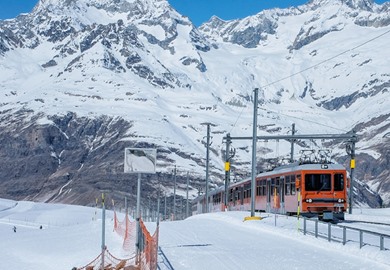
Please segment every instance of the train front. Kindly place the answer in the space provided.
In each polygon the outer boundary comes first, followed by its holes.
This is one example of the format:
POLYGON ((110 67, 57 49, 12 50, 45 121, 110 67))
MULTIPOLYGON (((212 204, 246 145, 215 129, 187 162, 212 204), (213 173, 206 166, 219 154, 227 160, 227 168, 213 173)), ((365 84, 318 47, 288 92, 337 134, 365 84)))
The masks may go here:
POLYGON ((318 216, 319 219, 328 220, 344 220, 344 213, 347 208, 347 183, 346 170, 342 165, 336 164, 316 164, 318 168, 308 167, 306 170, 302 170, 300 179, 298 179, 300 188, 302 207, 302 215, 304 216, 311 217, 318 216))

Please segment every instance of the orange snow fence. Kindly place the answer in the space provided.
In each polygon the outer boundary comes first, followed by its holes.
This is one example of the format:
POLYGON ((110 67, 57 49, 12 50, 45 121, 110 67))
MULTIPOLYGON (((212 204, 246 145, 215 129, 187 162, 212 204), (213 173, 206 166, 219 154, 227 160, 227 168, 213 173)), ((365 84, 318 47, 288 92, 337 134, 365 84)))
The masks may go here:
POLYGON ((141 218, 140 221, 140 234, 139 253, 137 259, 136 252, 136 222, 130 220, 127 214, 122 222, 119 222, 115 211, 114 214, 114 231, 123 238, 123 249, 133 255, 128 259, 120 259, 113 256, 107 249, 90 263, 83 267, 76 269, 79 270, 134 270, 157 270, 157 261, 158 241, 159 227, 158 225, 155 232, 152 236, 147 229, 141 218))
POLYGON ((122 246, 125 251, 127 251, 132 254, 136 252, 135 243, 136 245, 136 222, 134 221, 130 221, 128 214, 126 214, 125 219, 121 222, 120 223, 117 217, 116 212, 114 212, 114 230, 117 234, 123 238, 123 246, 122 246))
POLYGON ((155 232, 152 236, 149 232, 141 218, 140 223, 141 232, 140 243, 140 265, 142 270, 156 270, 157 268, 157 259, 158 241, 159 229, 158 225, 155 232))
POLYGON ((131 258, 127 259, 121 259, 117 258, 111 254, 108 250, 105 250, 104 255, 103 256, 101 252, 101 254, 91 262, 85 266, 77 269, 78 270, 121 270, 140 269, 135 267, 135 256, 131 258), (102 261, 104 261, 104 268, 102 265, 102 261), (104 256, 104 260, 103 260, 103 257, 104 256))

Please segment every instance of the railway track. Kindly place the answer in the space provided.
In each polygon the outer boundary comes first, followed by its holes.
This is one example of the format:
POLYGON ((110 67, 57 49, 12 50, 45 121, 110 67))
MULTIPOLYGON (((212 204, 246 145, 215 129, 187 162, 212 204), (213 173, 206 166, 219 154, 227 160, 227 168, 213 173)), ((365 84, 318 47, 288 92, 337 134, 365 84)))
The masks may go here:
POLYGON ((158 250, 158 262, 157 269, 160 270, 174 270, 170 262, 163 251, 159 245, 158 250))

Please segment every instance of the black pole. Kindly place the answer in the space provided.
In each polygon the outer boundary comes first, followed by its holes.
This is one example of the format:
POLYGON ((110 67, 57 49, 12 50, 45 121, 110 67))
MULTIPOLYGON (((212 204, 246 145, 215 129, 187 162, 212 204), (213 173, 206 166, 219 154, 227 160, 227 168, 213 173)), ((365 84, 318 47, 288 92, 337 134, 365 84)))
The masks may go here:
MULTIPOLYGON (((353 196, 354 178, 355 160, 355 140, 352 140, 351 145, 351 150, 350 157, 351 155, 350 165, 350 187, 349 194, 350 192, 349 201, 349 214, 352 214, 353 202, 353 196)), ((354 133, 355 135, 355 132, 354 133)))
POLYGON ((230 134, 227 134, 226 141, 225 163, 225 199, 224 197, 225 210, 227 210, 228 206, 228 198, 229 200, 228 194, 230 182, 230 152, 230 145, 231 143, 230 134))
POLYGON ((207 123, 207 130, 206 155, 206 185, 205 189, 206 203, 206 211, 204 212, 208 213, 209 211, 209 200, 208 196, 209 186, 209 155, 210 137, 210 123, 207 123))
MULTIPOLYGON (((293 163, 294 161, 294 144, 295 140, 293 139, 291 139, 291 148, 290 159, 290 163, 293 163)), ((292 126, 292 136, 296 135, 295 134, 295 123, 293 123, 292 126)))

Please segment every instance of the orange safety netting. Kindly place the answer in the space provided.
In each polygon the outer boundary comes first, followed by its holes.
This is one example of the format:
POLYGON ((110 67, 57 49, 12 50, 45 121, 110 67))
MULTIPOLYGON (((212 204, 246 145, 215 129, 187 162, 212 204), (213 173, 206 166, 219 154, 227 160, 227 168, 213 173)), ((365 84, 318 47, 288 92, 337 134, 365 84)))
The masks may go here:
POLYGON ((140 221, 139 258, 136 257, 136 221, 130 221, 127 214, 126 215, 124 221, 120 222, 117 217, 116 212, 114 212, 114 231, 118 233, 123 239, 123 249, 130 252, 135 255, 128 259, 118 259, 106 250, 90 263, 83 267, 76 269, 79 270, 122 270, 157 270, 157 260, 158 242, 159 226, 157 226, 155 233, 151 236, 141 218, 140 221))
POLYGON ((142 234, 142 236, 140 240, 140 261, 141 269, 150 270, 156 270, 157 268, 157 256, 158 244, 159 226, 157 226, 155 233, 151 235, 144 224, 142 220, 140 220, 140 226, 142 234))
POLYGON ((131 258, 127 259, 121 259, 117 258, 111 254, 108 250, 104 250, 104 256, 101 254, 91 262, 85 266, 80 268, 77 268, 77 270, 96 270, 100 269, 109 270, 119 270, 124 269, 122 270, 133 269, 137 269, 135 266, 135 255, 131 258), (103 266, 104 263, 104 268, 103 266))
POLYGON ((114 212, 114 231, 123 238, 123 249, 131 253, 131 254, 136 252, 135 246, 136 240, 136 222, 134 221, 130 221, 128 214, 126 214, 125 219, 121 222, 120 223, 117 217, 116 212, 114 212))

